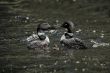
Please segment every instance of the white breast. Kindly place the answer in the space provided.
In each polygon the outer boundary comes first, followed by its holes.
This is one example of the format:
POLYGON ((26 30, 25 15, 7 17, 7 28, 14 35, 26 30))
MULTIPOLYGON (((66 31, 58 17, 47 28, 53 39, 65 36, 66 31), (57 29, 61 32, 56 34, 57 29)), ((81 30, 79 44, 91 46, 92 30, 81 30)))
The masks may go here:
POLYGON ((61 39, 59 40, 61 41, 65 39, 66 39, 65 35, 62 35, 61 39))
POLYGON ((48 41, 46 42, 50 43, 50 41, 48 37, 47 35, 45 41, 48 41))
POLYGON ((50 41, 48 37, 45 33, 41 32, 38 32, 38 35, 45 35, 46 37, 46 39, 45 40, 41 40, 42 43, 50 43, 50 41))

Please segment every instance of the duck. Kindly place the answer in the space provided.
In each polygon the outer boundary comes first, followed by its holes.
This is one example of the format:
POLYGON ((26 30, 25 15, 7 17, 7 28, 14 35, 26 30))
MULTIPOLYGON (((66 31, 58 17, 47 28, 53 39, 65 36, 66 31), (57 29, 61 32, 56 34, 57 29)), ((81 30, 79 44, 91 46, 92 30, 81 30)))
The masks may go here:
POLYGON ((48 24, 50 23, 44 22, 46 23, 42 23, 38 24, 37 29, 37 33, 34 33, 30 36, 26 38, 27 46, 28 49, 33 49, 40 48, 44 49, 49 46, 50 42, 48 35, 45 34, 45 31, 50 29, 52 27, 48 24))
POLYGON ((72 48, 75 49, 87 49, 87 48, 82 40, 76 37, 75 36, 72 31, 74 27, 74 23, 71 21, 65 21, 61 26, 61 27, 66 29, 68 31, 64 32, 65 33, 61 36, 60 41, 60 42, 62 45, 63 46, 67 48, 72 49, 72 48))

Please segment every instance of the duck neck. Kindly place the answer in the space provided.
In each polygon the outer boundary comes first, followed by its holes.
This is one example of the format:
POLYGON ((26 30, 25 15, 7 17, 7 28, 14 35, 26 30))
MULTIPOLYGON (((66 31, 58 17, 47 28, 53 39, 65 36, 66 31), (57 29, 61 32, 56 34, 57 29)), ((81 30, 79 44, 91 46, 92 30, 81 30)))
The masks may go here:
POLYGON ((42 30, 39 28, 37 28, 37 34, 42 30))
POLYGON ((41 30, 43 29, 37 28, 37 34, 40 39, 40 35, 38 34, 42 33, 41 34, 45 31, 41 30))
POLYGON ((68 33, 72 33, 72 29, 71 28, 67 28, 68 32, 67 30, 68 33))

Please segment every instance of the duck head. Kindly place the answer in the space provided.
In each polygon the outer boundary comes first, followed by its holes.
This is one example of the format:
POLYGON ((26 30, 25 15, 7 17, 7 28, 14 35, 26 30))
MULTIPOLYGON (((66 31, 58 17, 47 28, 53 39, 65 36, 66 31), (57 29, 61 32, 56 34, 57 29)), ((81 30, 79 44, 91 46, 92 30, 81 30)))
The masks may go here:
POLYGON ((48 37, 45 33, 44 31, 51 29, 49 30, 53 29, 52 28, 49 23, 46 22, 38 24, 37 29, 37 34, 39 38, 39 39, 43 41, 44 40, 48 42, 50 42, 48 37))
POLYGON ((50 23, 45 23, 47 22, 38 24, 37 28, 37 32, 47 30, 51 28, 52 27, 48 24, 50 23))
POLYGON ((72 31, 74 27, 74 23, 71 21, 66 21, 60 26, 67 29, 68 31, 68 33, 72 33, 72 31))

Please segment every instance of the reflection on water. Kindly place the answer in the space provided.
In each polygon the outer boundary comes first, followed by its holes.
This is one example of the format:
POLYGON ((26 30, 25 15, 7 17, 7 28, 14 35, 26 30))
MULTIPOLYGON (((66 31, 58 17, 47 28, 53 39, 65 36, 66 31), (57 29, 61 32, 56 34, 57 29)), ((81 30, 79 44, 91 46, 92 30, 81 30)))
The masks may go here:
POLYGON ((99 1, 93 0, 83 0, 85 1, 79 0, 64 0, 66 1, 60 0, 51 1, 49 0, 22 0, 16 1, 18 0, 1 0, 0 3, 0 73, 29 73, 79 73, 83 73, 81 72, 88 73, 100 73, 98 72, 105 73, 109 73, 110 71, 110 51, 109 47, 110 39, 110 32, 109 34, 110 28, 110 21, 110 15, 109 17, 110 11, 109 0, 97 0, 99 1), (85 50, 72 50, 74 49, 67 50, 63 50, 59 42, 59 40, 61 36, 65 30, 61 29, 56 30, 52 30, 46 33, 50 38, 51 41, 50 46, 50 50, 48 51, 40 51, 28 50, 26 45, 25 45, 20 41, 33 34, 33 32, 36 32, 37 24, 38 20, 44 20, 48 22, 52 25, 55 26, 59 26, 60 24, 66 20, 70 20, 74 21, 75 25, 75 29, 73 30, 76 37, 80 38, 86 42, 89 48, 85 50))

